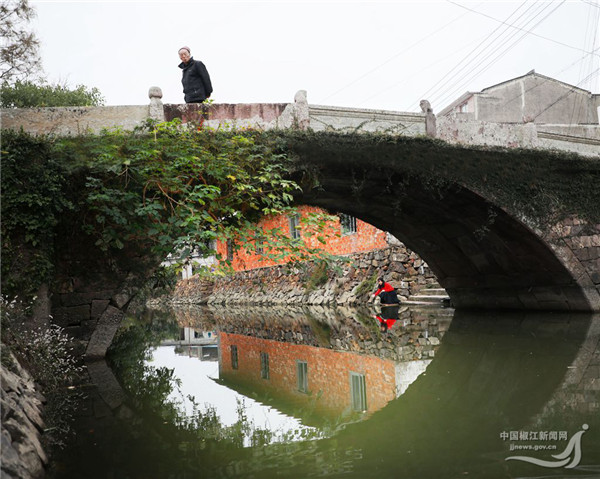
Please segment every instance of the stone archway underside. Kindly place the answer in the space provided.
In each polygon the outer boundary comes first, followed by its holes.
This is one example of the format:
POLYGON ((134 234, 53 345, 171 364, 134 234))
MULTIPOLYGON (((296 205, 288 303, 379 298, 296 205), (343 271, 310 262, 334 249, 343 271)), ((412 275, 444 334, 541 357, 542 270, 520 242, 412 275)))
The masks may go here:
POLYGON ((441 192, 390 168, 384 175, 369 167, 351 166, 340 168, 335 165, 318 164, 320 188, 306 190, 297 200, 302 203, 321 207, 333 213, 340 212, 351 214, 391 233, 423 258, 428 264, 450 296, 456 308, 589 311, 595 309, 584 288, 579 284, 574 275, 557 256, 553 249, 530 229, 498 207, 471 191, 457 185, 441 192))

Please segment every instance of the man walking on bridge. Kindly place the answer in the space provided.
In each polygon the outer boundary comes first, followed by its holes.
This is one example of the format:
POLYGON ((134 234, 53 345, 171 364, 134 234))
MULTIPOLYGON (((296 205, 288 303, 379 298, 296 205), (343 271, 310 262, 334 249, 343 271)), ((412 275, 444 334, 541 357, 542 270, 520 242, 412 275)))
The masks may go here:
POLYGON ((213 91, 209 74, 204 64, 200 61, 194 60, 189 47, 185 46, 178 50, 179 57, 183 61, 178 65, 183 71, 182 80, 185 103, 201 103, 208 99, 213 91))

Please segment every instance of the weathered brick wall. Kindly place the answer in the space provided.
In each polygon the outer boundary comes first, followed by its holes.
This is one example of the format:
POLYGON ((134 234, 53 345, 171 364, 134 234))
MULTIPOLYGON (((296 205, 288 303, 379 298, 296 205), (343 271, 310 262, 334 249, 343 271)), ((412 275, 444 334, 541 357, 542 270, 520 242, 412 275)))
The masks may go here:
MULTIPOLYGON (((386 233, 369 224, 357 219, 356 224, 357 229, 356 233, 342 235, 340 221, 328 221, 324 228, 326 243, 322 244, 316 237, 303 237, 306 244, 312 248, 318 248, 332 254, 343 255, 387 247, 386 233)), ((276 264, 283 264, 283 260, 278 262, 271 260, 252 251, 247 251, 240 249, 234 255, 232 266, 235 271, 248 270, 261 267, 272 266, 276 264)), ((284 232, 289 232, 289 217, 282 215, 266 217, 258 223, 257 228, 267 231, 279 228, 284 232)), ((299 216, 306 217, 311 214, 324 214, 323 210, 317 207, 305 206, 299 206, 298 211, 299 216)), ((227 258, 227 244, 223 241, 217 241, 217 252, 222 258, 227 258)))

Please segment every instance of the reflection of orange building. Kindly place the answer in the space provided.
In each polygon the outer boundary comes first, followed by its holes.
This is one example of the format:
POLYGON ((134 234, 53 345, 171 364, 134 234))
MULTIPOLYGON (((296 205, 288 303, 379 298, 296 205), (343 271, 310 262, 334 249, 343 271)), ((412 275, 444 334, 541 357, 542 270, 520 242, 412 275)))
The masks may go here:
POLYGON ((381 408, 397 396, 397 365, 392 361, 374 357, 310 346, 286 343, 220 332, 220 377, 233 387, 247 388, 262 397, 267 396, 279 402, 283 402, 296 409, 311 405, 319 412, 328 416, 337 416, 357 411, 370 413, 381 408))
MULTIPOLYGON (((311 214, 325 213, 317 207, 302 206, 297 209, 298 216, 286 216, 282 215, 265 217, 256 226, 266 232, 277 228, 294 238, 302 237, 308 246, 317 247, 333 254, 342 255, 382 248, 388 246, 386 233, 365 222, 348 215, 338 214, 336 221, 328 221, 324 230, 325 244, 321 243, 315 236, 308 238, 302 234, 301 218, 306 217, 311 214)), ((234 253, 225 241, 217 241, 217 253, 223 258, 230 258, 235 271, 253 269, 258 267, 273 266, 277 262, 261 257, 260 251, 263 245, 257 244, 252 252, 239 250, 234 253)))

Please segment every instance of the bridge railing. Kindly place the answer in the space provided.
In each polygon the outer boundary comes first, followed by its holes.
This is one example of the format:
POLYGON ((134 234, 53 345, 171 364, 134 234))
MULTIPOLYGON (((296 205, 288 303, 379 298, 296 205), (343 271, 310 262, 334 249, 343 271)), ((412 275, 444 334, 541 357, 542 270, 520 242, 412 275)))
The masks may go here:
POLYGON ((225 104, 163 104, 161 88, 153 87, 149 90, 150 105, 1 109, 2 129, 22 129, 32 134, 76 135, 119 127, 128 130, 143 124, 149 118, 162 121, 180 118, 185 122, 200 121, 207 126, 222 128, 237 127, 248 127, 264 129, 281 128, 293 128, 350 132, 381 132, 398 135, 435 137, 454 144, 499 146, 521 148, 552 149, 575 152, 585 156, 600 158, 600 125, 548 125, 529 123, 496 123, 450 117, 436 118, 428 102, 422 101, 422 113, 340 107, 308 104, 306 90, 297 92, 292 103, 225 104))
POLYGON ((226 104, 162 104, 162 91, 154 86, 149 91, 150 105, 87 107, 58 107, 42 108, 2 109, 2 129, 22 129, 32 134, 77 135, 87 133, 99 133, 102 129, 119 128, 129 130, 141 125, 149 118, 162 121, 180 118, 185 122, 200 121, 207 126, 223 128, 232 127, 249 127, 265 129, 280 128, 293 128, 321 130, 356 131, 381 131, 412 136, 425 134, 426 114, 312 105, 308 104, 305 91, 300 91, 295 95, 294 102, 286 103, 226 104))

